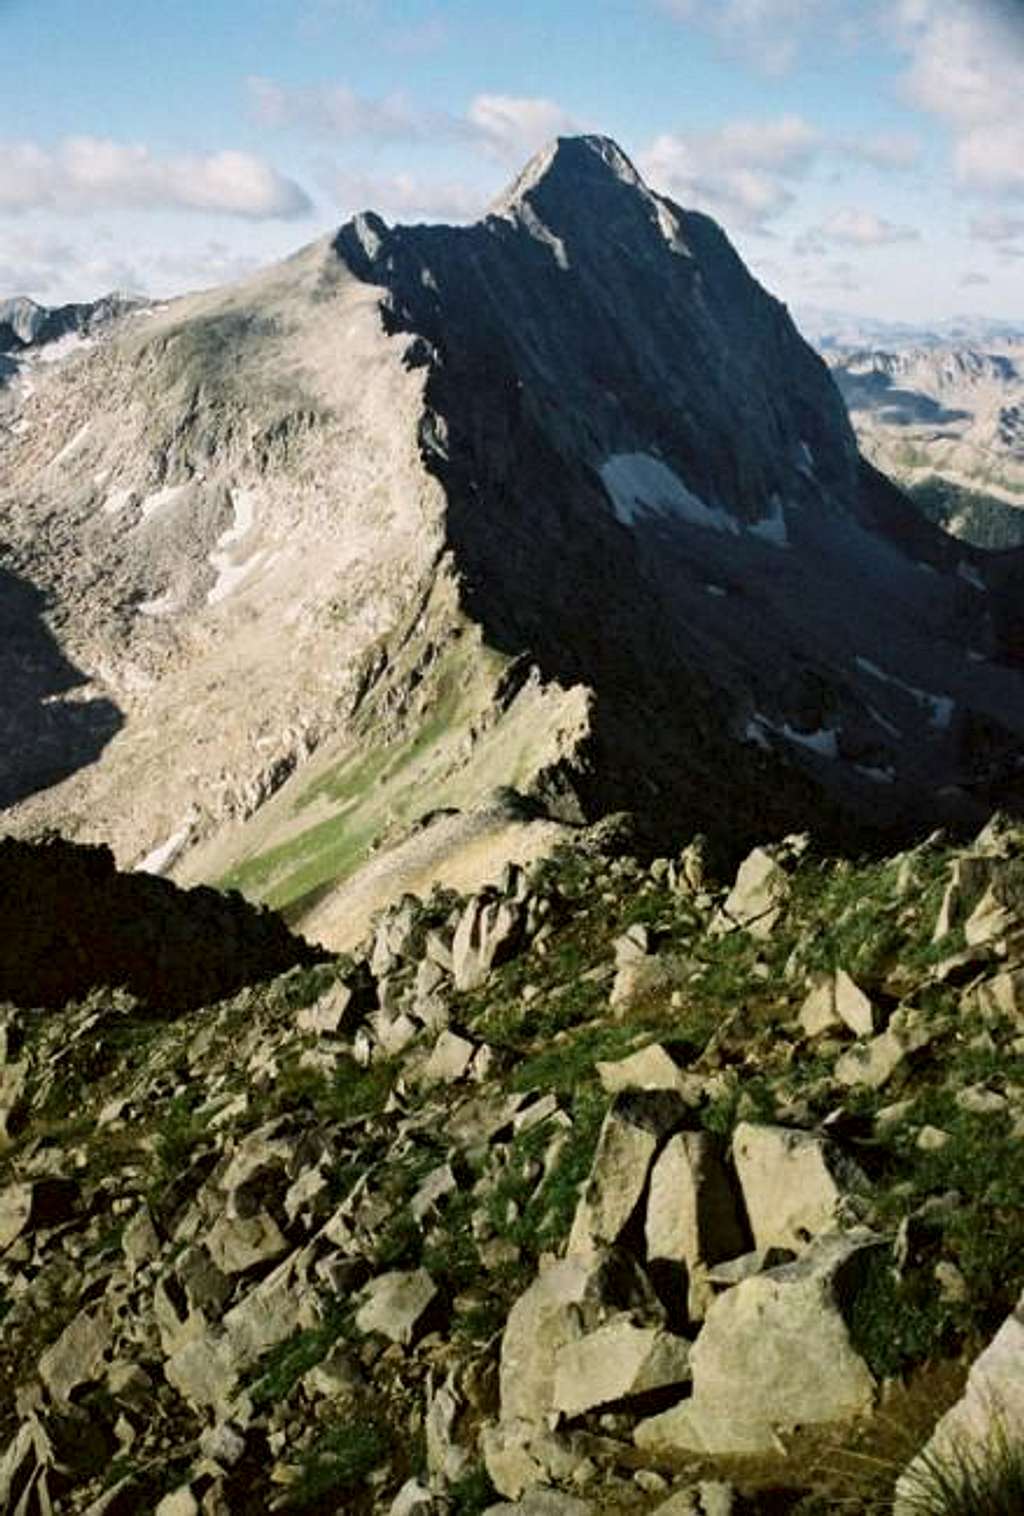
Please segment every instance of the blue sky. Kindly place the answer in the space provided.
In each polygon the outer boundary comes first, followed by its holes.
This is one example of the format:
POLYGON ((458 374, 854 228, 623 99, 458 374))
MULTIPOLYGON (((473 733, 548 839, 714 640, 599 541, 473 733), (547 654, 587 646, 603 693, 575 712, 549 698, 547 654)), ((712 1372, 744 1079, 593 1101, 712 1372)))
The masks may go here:
POLYGON ((124 286, 164 295, 228 279, 294 249, 361 208, 374 207, 390 219, 467 219, 479 213, 532 152, 555 133, 594 129, 616 137, 655 188, 718 217, 762 282, 788 302, 926 323, 961 311, 1024 319, 1024 0, 516 0, 107 0, 0 0, 0 43, 9 62, 0 109, 0 294, 23 292, 50 304, 124 286))

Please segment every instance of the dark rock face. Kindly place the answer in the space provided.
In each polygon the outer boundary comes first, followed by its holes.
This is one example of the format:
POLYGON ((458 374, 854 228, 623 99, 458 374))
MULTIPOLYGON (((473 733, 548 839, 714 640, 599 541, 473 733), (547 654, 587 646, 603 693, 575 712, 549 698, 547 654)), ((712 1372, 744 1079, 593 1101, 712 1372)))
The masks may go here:
POLYGON ((35 791, 61 779, 84 764, 94 761, 122 725, 123 717, 114 702, 104 698, 75 698, 88 678, 65 657, 44 620, 45 597, 21 576, 0 566, 0 707, 0 811, 35 791))
POLYGON ((144 301, 125 296, 110 295, 93 302, 68 304, 52 308, 39 305, 23 296, 0 301, 0 353, 17 353, 27 348, 39 347, 70 334, 85 334, 142 305, 144 301))
POLYGON ((383 288, 382 311, 389 330, 413 334, 405 361, 430 366, 422 454, 448 491, 448 528, 469 608, 497 647, 536 658, 546 674, 591 685, 596 695, 589 769, 572 780, 586 812, 627 806, 660 828, 725 830, 735 840, 809 825, 847 844, 942 823, 972 826, 992 802, 992 772, 1012 772, 1024 727, 1024 694, 1009 667, 999 611, 978 567, 983 556, 933 529, 895 486, 861 460, 842 400, 824 364, 801 339, 784 308, 755 282, 715 223, 651 193, 613 142, 592 137, 563 140, 537 157, 485 220, 471 227, 390 227, 368 214, 341 229, 335 250, 359 278, 383 288), (973 730, 986 727, 986 762, 978 765, 973 730))
POLYGON ((298 965, 314 964, 328 956, 291 933, 275 913, 251 906, 239 896, 202 887, 186 891, 159 877, 118 873, 108 848, 76 845, 58 838, 32 843, 0 838, 0 1000, 33 1007, 62 1005, 100 987, 122 987, 156 1011, 178 1012, 197 1008, 298 965))

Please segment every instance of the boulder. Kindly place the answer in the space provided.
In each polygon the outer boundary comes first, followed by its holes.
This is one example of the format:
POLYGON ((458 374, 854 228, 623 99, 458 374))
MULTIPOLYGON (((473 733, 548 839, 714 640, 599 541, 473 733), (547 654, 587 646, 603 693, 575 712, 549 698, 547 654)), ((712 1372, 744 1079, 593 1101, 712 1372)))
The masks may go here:
POLYGON ((73 1213, 78 1196, 78 1186, 72 1181, 59 1178, 45 1178, 33 1181, 12 1184, 0 1191, 0 1254, 23 1234, 58 1225, 68 1220, 73 1213))
POLYGON ((735 1492, 732 1485, 718 1481, 704 1480, 695 1485, 676 1492, 652 1512, 650 1516, 731 1516, 735 1508, 735 1492))
POLYGON ((465 907, 457 925, 451 951, 453 976, 456 990, 463 991, 475 989, 483 983, 492 969, 509 956, 519 941, 522 930, 522 909, 517 903, 479 895, 471 898, 465 907))
POLYGON ((715 1299, 691 1353, 694 1390, 692 1399, 637 1426, 634 1440, 641 1449, 670 1454, 683 1452, 725 1456, 777 1451, 779 1430, 800 1426, 842 1422, 870 1409, 876 1384, 867 1365, 852 1345, 840 1304, 848 1299, 870 1250, 883 1245, 871 1233, 863 1232, 820 1237, 798 1261, 745 1280, 715 1299))
POLYGON ((813 1037, 825 1032, 845 1028, 858 1037, 870 1037, 876 1028, 876 1011, 871 1001, 844 970, 840 969, 833 974, 818 976, 801 1008, 798 1020, 806 1036, 813 1037))
POLYGON ((690 1343, 658 1327, 636 1327, 629 1316, 623 1313, 582 1338, 564 1343, 555 1354, 553 1409, 569 1417, 603 1406, 689 1381, 690 1343))
MULTIPOLYGON (((712 1133, 683 1131, 670 1138, 653 1166, 648 1194, 645 1224, 646 1254, 649 1266, 664 1263, 684 1265, 691 1287, 699 1269, 742 1254, 747 1246, 747 1236, 739 1214, 735 1190, 724 1161, 723 1144, 712 1133)), ((690 1319, 700 1319, 704 1311, 691 1288, 690 1319)))
POLYGON ((409 1271, 392 1271, 377 1277, 363 1290, 363 1299, 355 1318, 358 1329, 364 1333, 380 1333, 393 1342, 407 1345, 411 1343, 438 1291, 430 1275, 424 1268, 409 1271))
POLYGON ((205 1244, 213 1263, 226 1276, 245 1274, 281 1257, 289 1251, 289 1245, 273 1218, 266 1212, 242 1218, 224 1215, 220 1216, 206 1237, 205 1244))
POLYGON ((113 1322, 111 1309, 104 1300, 95 1310, 80 1312, 69 1324, 54 1343, 41 1355, 38 1365, 39 1375, 53 1400, 59 1404, 69 1404, 73 1392, 82 1385, 94 1383, 104 1377, 107 1355, 113 1343, 113 1322))
POLYGON ((741 928, 758 938, 768 938, 781 917, 791 888, 787 873, 767 850, 757 847, 740 864, 733 886, 711 928, 715 933, 741 928))
POLYGON ((621 1059, 595 1063, 596 1071, 606 1093, 613 1094, 631 1090, 668 1090, 677 1092, 693 1105, 699 1104, 702 1082, 698 1076, 686 1074, 675 1062, 666 1049, 658 1044, 651 1044, 621 1059))
POLYGON ((1006 1020, 1024 1027, 1024 967, 1005 970, 978 982, 965 992, 963 1002, 965 1009, 978 1012, 985 1020, 992 1021, 1006 1020))
POLYGON ((894 1012, 885 1031, 865 1042, 852 1047, 837 1060, 834 1071, 835 1081, 846 1087, 865 1086, 876 1090, 886 1084, 912 1054, 927 1046, 935 1037, 935 1030, 919 1012, 907 1007, 894 1012))
MULTIPOLYGON (((944 1471, 954 1484, 958 1471, 979 1473, 989 1466, 997 1467, 1008 1449, 1018 1450, 1024 1443, 1024 1294, 1017 1307, 971 1367, 963 1396, 940 1420, 924 1450, 900 1476, 895 1491, 894 1516, 918 1516, 922 1510, 938 1510, 935 1471, 944 1471)), ((944 1501, 941 1510, 954 1509, 944 1501)))
POLYGON ((425 1083, 455 1083, 467 1075, 476 1051, 475 1045, 467 1039, 447 1029, 441 1032, 423 1069, 422 1076, 425 1083))
POLYGON ((867 1188, 867 1181, 854 1164, 842 1157, 828 1140, 815 1134, 776 1126, 739 1123, 733 1138, 733 1157, 756 1249, 780 1247, 801 1251, 815 1236, 833 1231, 852 1215, 846 1191, 867 1188))
POLYGON ((589 1501, 550 1489, 533 1489, 513 1503, 502 1503, 488 1507, 482 1516, 595 1516, 596 1507, 589 1501))
POLYGON ((561 1349, 599 1328, 614 1311, 634 1308, 653 1325, 662 1325, 662 1315, 642 1274, 627 1258, 604 1251, 593 1256, 572 1255, 547 1264, 509 1312, 502 1339, 500 1367, 500 1403, 502 1420, 542 1425, 554 1407, 557 1370, 561 1349))
POLYGON ((498 1424, 489 1424, 482 1429, 479 1441, 488 1475, 498 1493, 516 1501, 525 1491, 541 1493, 536 1487, 571 1481, 582 1460, 563 1439, 535 1422, 503 1421, 498 1424))
POLYGON ((672 954, 651 954, 647 956, 632 956, 619 963, 610 995, 610 1006, 620 1014, 656 994, 666 994, 682 982, 691 966, 688 961, 672 954))
POLYGON ((617 1095, 604 1120, 587 1184, 575 1214, 567 1249, 568 1254, 586 1254, 617 1243, 641 1199, 652 1161, 667 1137, 685 1122, 688 1107, 680 1095, 672 1091, 637 1091, 617 1095))

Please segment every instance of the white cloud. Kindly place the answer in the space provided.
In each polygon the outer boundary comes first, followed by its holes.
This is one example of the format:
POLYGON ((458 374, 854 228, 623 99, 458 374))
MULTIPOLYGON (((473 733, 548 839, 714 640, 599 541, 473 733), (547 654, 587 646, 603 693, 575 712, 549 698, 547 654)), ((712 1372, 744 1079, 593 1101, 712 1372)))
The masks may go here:
POLYGON ((863 248, 875 247, 916 240, 920 235, 914 228, 893 224, 868 209, 848 207, 836 211, 814 231, 823 241, 842 245, 863 248))
POLYGON ((299 185, 251 154, 227 150, 205 155, 155 156, 146 146, 84 136, 66 138, 50 150, 30 141, 0 143, 0 209, 12 212, 48 207, 67 212, 92 212, 98 207, 166 208, 225 213, 255 220, 298 217, 311 209, 309 198, 299 185))
POLYGON ((1007 215, 1001 212, 993 213, 973 218, 970 224, 970 234, 973 239, 999 245, 1024 236, 1024 217, 1007 215))
POLYGON ((400 94, 378 97, 360 95, 342 83, 292 88, 263 77, 252 77, 246 80, 251 109, 261 125, 274 128, 297 127, 339 140, 367 140, 381 142, 463 142, 510 159, 518 159, 536 150, 551 138, 578 130, 578 123, 556 102, 546 98, 479 93, 471 100, 464 115, 424 109, 400 94))
POLYGON ((953 165, 960 187, 986 195, 1024 194, 1024 123, 1021 119, 1021 81, 1024 76, 1024 9, 1018 0, 901 0, 890 15, 890 33, 910 59, 902 84, 910 102, 946 122, 953 132, 953 165))
POLYGON ((977 271, 967 271, 960 276, 958 283, 960 287, 965 288, 987 286, 992 282, 987 275, 977 271))
POLYGON ((404 141, 430 135, 446 125, 446 117, 417 110, 400 94, 376 98, 359 95, 345 85, 323 85, 287 88, 266 77, 253 76, 245 81, 252 111, 260 125, 275 128, 298 126, 333 137, 404 141))
POLYGON ((695 22, 715 32, 726 47, 742 52, 764 72, 777 75, 786 71, 796 62, 802 40, 808 29, 825 22, 838 12, 836 0, 660 0, 661 9, 683 22, 695 22))
POLYGON ((799 116, 789 115, 765 122, 737 120, 715 131, 661 134, 638 157, 638 166, 651 184, 686 205, 705 210, 731 224, 762 230, 793 203, 794 195, 786 180, 805 173, 824 140, 819 132, 799 116))
POLYGON ((507 157, 519 157, 535 151, 555 136, 570 134, 580 129, 573 118, 557 103, 546 98, 509 96, 492 94, 479 94, 471 101, 467 114, 468 123, 479 134, 482 144, 507 157))
POLYGON ((379 175, 363 174, 338 169, 326 177, 326 185, 346 215, 370 208, 386 216, 433 221, 465 221, 477 218, 484 209, 485 197, 460 181, 434 182, 421 180, 410 174, 379 175))
POLYGON ((868 164, 883 171, 901 171, 916 167, 922 155, 922 144, 920 138, 910 132, 876 133, 865 137, 845 136, 836 140, 833 145, 835 151, 842 155, 868 164))

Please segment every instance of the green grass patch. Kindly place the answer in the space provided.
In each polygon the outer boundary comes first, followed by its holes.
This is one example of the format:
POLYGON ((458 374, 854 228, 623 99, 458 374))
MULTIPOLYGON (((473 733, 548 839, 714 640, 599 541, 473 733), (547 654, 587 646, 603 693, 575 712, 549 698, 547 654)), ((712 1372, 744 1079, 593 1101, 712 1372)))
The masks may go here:
POLYGON ((285 1508, 294 1511, 338 1510, 337 1501, 344 1495, 358 1495, 368 1476, 389 1457, 390 1439, 383 1427, 371 1420, 362 1418, 340 1422, 324 1431, 304 1458, 299 1479, 288 1489, 285 1508))

